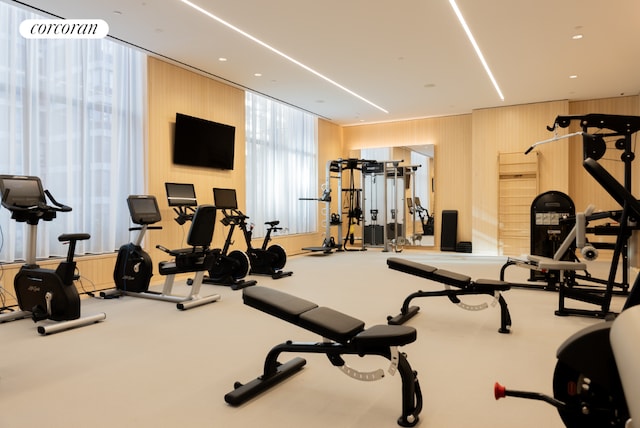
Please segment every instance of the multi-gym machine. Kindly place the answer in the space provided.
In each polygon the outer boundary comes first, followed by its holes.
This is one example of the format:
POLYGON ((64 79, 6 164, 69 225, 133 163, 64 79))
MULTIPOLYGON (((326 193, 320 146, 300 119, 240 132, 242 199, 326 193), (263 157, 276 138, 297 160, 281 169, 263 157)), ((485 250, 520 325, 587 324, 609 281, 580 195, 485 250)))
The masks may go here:
POLYGON ((42 323, 37 326, 38 334, 45 335, 95 323, 106 319, 105 313, 81 316, 81 304, 79 294, 74 282, 78 277, 75 271, 76 266, 74 255, 77 241, 89 239, 89 233, 62 234, 57 238, 61 242, 68 242, 69 246, 66 259, 59 264, 56 270, 41 268, 36 261, 37 226, 40 221, 50 221, 56 218, 58 212, 70 212, 71 208, 56 201, 48 190, 44 190, 39 177, 27 176, 0 175, 0 191, 2 195, 2 205, 12 213, 11 219, 27 224, 26 239, 26 260, 14 280, 14 287, 20 311, 15 311, 0 315, 0 323, 30 317, 35 321, 51 321, 55 323, 42 323), (48 199, 52 205, 47 204, 48 199))
MULTIPOLYGON (((510 259, 501 270, 501 279, 504 279, 504 271, 507 266, 514 265, 536 270, 559 271, 558 280, 559 305, 555 315, 580 315, 604 318, 610 314, 610 303, 616 287, 621 287, 625 293, 628 287, 627 277, 628 267, 627 254, 633 233, 639 229, 636 215, 624 216, 625 210, 592 213, 587 210, 582 217, 582 227, 578 227, 580 217, 576 215, 575 230, 585 232, 587 223, 591 220, 609 218, 617 220, 617 225, 606 226, 607 234, 616 236, 616 242, 610 246, 613 251, 607 280, 600 280, 587 275, 579 275, 577 271, 586 271, 586 264, 577 260, 576 243, 581 240, 570 236, 567 245, 562 245, 553 258, 530 255, 526 261, 510 259), (571 308, 566 306, 566 299, 570 299, 597 306, 595 309, 571 308), (616 277, 621 266, 622 283, 616 281, 616 277), (577 280, 594 283, 601 286, 594 286, 587 284, 578 284, 577 280), (571 252, 569 261, 562 259, 567 251, 571 252)), ((614 150, 622 151, 619 158, 623 165, 621 185, 626 192, 631 192, 632 178, 632 163, 634 159, 632 136, 640 130, 640 117, 602 114, 588 114, 586 115, 558 116, 553 125, 546 128, 556 134, 553 138, 535 143, 524 153, 529 153, 537 146, 573 136, 582 136, 583 145, 584 167, 589 171, 587 159, 597 162, 609 151, 609 157, 614 150), (559 136, 556 129, 568 127, 572 121, 578 121, 582 131, 559 136)), ((619 204, 623 205, 624 201, 616 199, 619 204)), ((605 160, 612 161, 612 156, 605 160)))
MULTIPOLYGON (((494 384, 494 395, 496 399, 510 396, 544 401, 556 407, 563 422, 568 428, 594 428, 609 427, 620 428, 637 426, 639 396, 638 381, 640 374, 637 363, 638 346, 637 335, 638 308, 640 304, 640 275, 638 275, 624 305, 622 313, 618 316, 582 329, 567 339, 558 349, 556 366, 553 375, 553 397, 540 393, 507 389, 498 383, 494 384)), ((613 260, 617 263, 616 259, 633 226, 631 219, 640 219, 640 203, 629 190, 630 182, 622 184, 611 175, 596 159, 596 151, 592 150, 593 135, 583 133, 584 158, 583 165, 586 170, 613 198, 622 208, 613 260)), ((640 130, 640 117, 601 115, 588 115, 579 117, 559 117, 555 122, 561 126, 568 126, 570 120, 579 119, 583 127, 591 126, 610 129, 625 136, 620 145, 625 147, 628 136, 640 130)), ((611 285, 615 276, 615 269, 613 264, 609 279, 611 285)), ((632 156, 626 159, 631 162, 632 156)))
POLYGON ((364 181, 361 176, 367 165, 375 161, 351 158, 347 159, 329 160, 326 165, 326 181, 323 187, 323 197, 316 199, 304 198, 300 200, 316 200, 325 204, 323 210, 325 217, 325 236, 322 246, 316 247, 305 247, 303 250, 328 254, 334 251, 352 250, 356 251, 365 249, 363 236, 356 236, 358 227, 364 228, 363 212, 365 212, 364 181), (332 182, 336 183, 335 199, 332 195, 332 182), (337 212, 332 212, 332 203, 336 206, 337 212), (336 230, 336 237, 332 234, 336 230), (362 174, 356 174, 357 170, 362 174))
POLYGON ((326 182, 323 186, 323 194, 321 198, 301 198, 301 200, 311 200, 323 202, 325 206, 323 210, 325 217, 325 238, 321 247, 304 247, 307 251, 330 253, 334 251, 353 250, 351 251, 365 250, 367 246, 382 246, 385 251, 402 251, 406 241, 405 220, 407 216, 405 202, 407 191, 415 199, 414 180, 415 172, 421 165, 401 165, 402 161, 381 161, 349 158, 327 161, 326 174, 326 182))
POLYGON ((407 216, 408 204, 404 202, 408 197, 412 200, 416 200, 415 189, 415 173, 421 165, 403 165, 396 161, 384 161, 385 169, 385 175, 387 183, 385 186, 385 201, 387 205, 385 210, 383 220, 388 227, 385 227, 384 248, 385 251, 391 251, 400 252, 407 243, 407 236, 409 221, 411 221, 411 231, 412 237, 411 241, 414 242, 416 215, 415 211, 411 212, 407 216))

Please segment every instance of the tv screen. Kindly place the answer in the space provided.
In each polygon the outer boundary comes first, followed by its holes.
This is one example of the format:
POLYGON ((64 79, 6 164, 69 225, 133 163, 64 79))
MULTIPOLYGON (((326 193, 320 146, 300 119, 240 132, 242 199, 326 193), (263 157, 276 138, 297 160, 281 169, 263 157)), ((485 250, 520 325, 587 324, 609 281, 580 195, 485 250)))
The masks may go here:
POLYGON ((231 170, 234 166, 235 127, 179 113, 176 113, 175 134, 174 139, 173 160, 175 164, 231 170))

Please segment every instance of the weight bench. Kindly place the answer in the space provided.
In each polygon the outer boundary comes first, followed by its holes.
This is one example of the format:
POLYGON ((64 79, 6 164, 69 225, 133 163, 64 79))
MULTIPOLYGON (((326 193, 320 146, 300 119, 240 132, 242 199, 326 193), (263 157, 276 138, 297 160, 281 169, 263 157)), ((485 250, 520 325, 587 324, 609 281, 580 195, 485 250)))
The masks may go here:
POLYGON ((501 320, 500 333, 510 333, 511 319, 507 304, 501 293, 510 289, 510 285, 503 281, 484 279, 473 280, 468 276, 412 261, 392 257, 386 260, 389 268, 437 282, 445 284, 446 290, 430 291, 418 291, 409 295, 404 301, 400 313, 394 317, 390 316, 386 319, 390 325, 397 325, 402 324, 417 314, 420 308, 416 306, 408 306, 414 298, 422 297, 445 296, 453 303, 467 310, 482 310, 488 307, 487 303, 476 305, 468 305, 461 302, 459 295, 491 295, 500 304, 501 312, 501 320))
POLYGON ((281 352, 300 352, 326 354, 331 364, 338 367, 347 375, 357 380, 370 381, 379 380, 385 375, 382 369, 371 372, 359 372, 347 366, 341 355, 375 355, 387 358, 391 363, 388 372, 392 375, 399 371, 402 381, 402 416, 396 421, 400 426, 411 427, 417 425, 422 407, 422 396, 416 373, 412 369, 405 354, 398 352, 397 347, 414 342, 417 336, 416 329, 405 326, 378 325, 365 329, 364 322, 350 316, 326 307, 320 307, 313 302, 276 290, 260 286, 243 289, 243 300, 245 304, 277 317, 322 336, 325 340, 316 343, 287 341, 272 348, 266 357, 263 374, 246 384, 238 382, 234 383, 234 390, 225 395, 225 401, 231 405, 240 405, 284 380, 300 370, 306 363, 305 359, 297 357, 281 365, 277 360, 281 352))

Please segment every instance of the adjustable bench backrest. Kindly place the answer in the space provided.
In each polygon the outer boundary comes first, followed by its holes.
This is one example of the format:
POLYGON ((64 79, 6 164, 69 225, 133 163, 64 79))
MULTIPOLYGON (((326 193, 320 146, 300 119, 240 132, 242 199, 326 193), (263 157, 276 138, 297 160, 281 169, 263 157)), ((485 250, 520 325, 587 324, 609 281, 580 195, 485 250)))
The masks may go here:
POLYGON ((364 322, 350 316, 326 307, 320 307, 316 304, 306 300, 277 290, 264 287, 255 286, 243 289, 243 300, 245 304, 311 331, 324 337, 343 344, 349 342, 356 335, 364 330, 364 322))
POLYGON ((468 287, 471 283, 471 277, 442 269, 437 268, 432 266, 408 260, 393 257, 386 260, 389 268, 438 282, 457 287, 462 288, 468 287))

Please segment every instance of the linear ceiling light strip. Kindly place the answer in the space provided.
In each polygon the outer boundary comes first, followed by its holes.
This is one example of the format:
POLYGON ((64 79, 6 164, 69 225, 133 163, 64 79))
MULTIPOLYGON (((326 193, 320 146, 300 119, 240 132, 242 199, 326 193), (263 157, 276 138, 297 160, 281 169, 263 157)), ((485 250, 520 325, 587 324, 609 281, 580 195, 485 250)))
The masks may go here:
POLYGON ((457 5, 455 0, 449 0, 450 4, 457 16, 460 22, 476 52, 476 53, 501 100, 504 101, 504 97, 479 47, 460 10, 457 5))
POLYGON ((232 30, 238 33, 273 52, 291 62, 308 71, 344 91, 383 112, 388 114, 388 111, 363 97, 336 82, 302 63, 246 32, 226 21, 197 5, 187 0, 180 0, 185 4, 220 23, 232 30))

